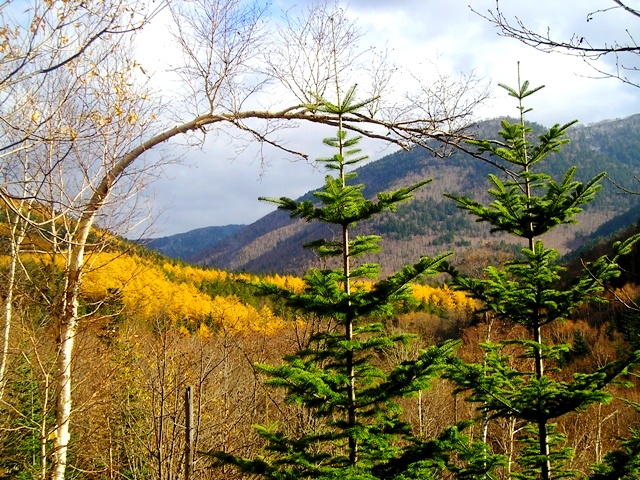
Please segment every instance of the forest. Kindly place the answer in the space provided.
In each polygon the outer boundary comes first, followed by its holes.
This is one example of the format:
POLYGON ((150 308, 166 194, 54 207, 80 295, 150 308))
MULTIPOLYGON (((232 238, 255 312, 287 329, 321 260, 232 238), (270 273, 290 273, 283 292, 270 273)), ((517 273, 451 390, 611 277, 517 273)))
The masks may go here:
MULTIPOLYGON (((517 107, 518 117, 495 120, 496 130, 473 134, 474 111, 489 95, 475 75, 440 76, 414 84, 409 94, 394 97, 396 68, 374 50, 360 49, 358 26, 338 3, 317 2, 270 17, 269 6, 233 0, 146 3, 127 0, 35 0, 27 5, 9 0, 0 6, 0 118, 2 161, 0 188, 0 261, 2 313, 0 358, 0 479, 187 479, 249 478, 288 479, 637 479, 640 472, 638 262, 636 224, 566 262, 545 239, 558 228, 576 228, 584 208, 601 201, 612 155, 603 133, 600 169, 583 171, 569 140, 575 121, 544 127, 528 122, 531 105, 545 90, 519 76, 515 85, 498 84, 517 107), (144 189, 184 152, 203 146, 207 135, 232 137, 239 152, 257 142, 265 165, 272 150, 326 171, 323 187, 298 200, 284 196, 259 198, 294 218, 316 226, 313 238, 298 238, 317 260, 303 275, 255 274, 194 266, 156 253, 121 235, 145 221, 144 189), (367 160, 363 138, 409 149, 423 148, 437 158, 459 149, 486 168, 481 195, 452 190, 422 176, 381 190, 359 178, 357 167, 367 160), (169 101, 153 89, 132 45, 141 31, 164 14, 182 60, 171 69, 180 93, 169 101), (434 239, 435 252, 406 251, 415 258, 396 269, 385 264, 386 239, 403 239, 427 221, 458 231, 434 239), (318 127, 317 145, 330 154, 319 158, 281 139, 282 129, 291 124, 318 127), (468 246, 463 234, 473 220, 486 225, 499 243, 460 255, 444 246, 468 246), (432 188, 444 194, 436 201, 424 200, 419 193, 432 188), (376 222, 383 227, 377 235, 362 228, 376 222), (263 101, 266 90, 275 96, 267 109, 263 101)), ((517 38, 497 4, 489 20, 517 38)))
MULTIPOLYGON (((283 405, 277 394, 262 386, 262 378, 253 368, 253 362, 278 362, 283 353, 295 351, 313 325, 301 317, 282 310, 278 305, 256 294, 247 282, 264 281, 300 292, 305 286, 301 278, 275 275, 262 278, 194 267, 141 251, 135 254, 130 243, 119 243, 109 252, 101 252, 91 259, 95 267, 85 277, 82 289, 83 328, 77 338, 75 404, 77 415, 72 427, 76 447, 70 452, 72 465, 87 478, 180 478, 184 468, 184 392, 189 385, 195 387, 196 412, 194 451, 218 450, 251 454, 259 443, 251 425, 302 416, 304 412, 283 405)), ((38 478, 51 448, 49 433, 55 420, 52 387, 47 380, 53 376, 55 331, 43 310, 33 304, 12 335, 10 369, 3 398, 2 478, 38 478)), ((433 338, 466 322, 474 303, 462 294, 445 288, 417 285, 414 296, 424 321, 406 313, 398 322, 416 324, 426 338, 433 338)), ((193 478, 222 478, 231 475, 223 470, 217 474, 206 459, 198 458, 193 478)), ((33 257, 26 264, 31 277, 45 274, 49 259, 33 257)), ((23 290, 20 295, 36 296, 38 292, 23 290)))

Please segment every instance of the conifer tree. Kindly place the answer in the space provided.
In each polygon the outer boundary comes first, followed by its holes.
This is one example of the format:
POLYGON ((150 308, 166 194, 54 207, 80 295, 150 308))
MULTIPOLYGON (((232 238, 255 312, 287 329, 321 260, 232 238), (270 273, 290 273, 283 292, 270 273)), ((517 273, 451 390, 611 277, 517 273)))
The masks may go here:
POLYGON ((322 270, 312 269, 305 275, 306 287, 302 293, 295 293, 274 284, 260 284, 262 291, 280 298, 307 318, 317 316, 338 327, 321 329, 309 339, 308 346, 285 358, 281 366, 257 365, 268 378, 267 385, 285 389, 287 402, 304 405, 318 422, 318 426, 291 437, 276 426, 256 427, 266 442, 263 456, 256 459, 245 459, 218 452, 214 455, 224 463, 232 463, 243 471, 275 479, 314 478, 356 479, 431 478, 433 474, 448 467, 461 478, 478 478, 499 459, 487 455, 482 445, 471 445, 456 426, 447 429, 436 439, 423 441, 412 434, 411 427, 401 419, 401 410, 395 400, 427 389, 431 379, 439 374, 456 345, 454 341, 426 349, 415 359, 385 370, 378 359, 381 353, 397 344, 409 341, 410 335, 386 333, 383 318, 400 302, 407 298, 411 282, 437 272, 438 267, 450 254, 421 258, 418 263, 384 279, 376 281, 380 269, 378 264, 356 263, 361 255, 379 251, 380 237, 371 235, 351 236, 354 225, 386 210, 393 211, 398 203, 408 200, 413 192, 431 181, 426 180, 395 191, 378 194, 375 201, 363 196, 363 185, 350 183, 357 175, 348 169, 363 161, 358 145, 360 136, 349 137, 341 122, 342 115, 355 112, 367 103, 355 101, 355 87, 351 87, 335 104, 319 97, 316 108, 337 117, 337 135, 323 141, 337 152, 332 157, 318 160, 336 175, 326 175, 324 188, 314 193, 316 200, 295 201, 289 198, 265 199, 290 212, 291 216, 332 225, 337 238, 318 240, 306 245, 324 259, 338 258, 338 268, 322 270), (466 451, 452 459, 452 451, 463 445, 466 451))
POLYGON ((513 474, 515 478, 560 478, 573 475, 565 468, 572 451, 564 447, 564 438, 555 428, 555 421, 566 413, 579 411, 593 403, 610 401, 611 396, 603 389, 637 360, 637 352, 594 372, 575 374, 570 381, 560 381, 554 374, 571 348, 568 344, 552 345, 544 335, 546 326, 564 320, 583 303, 598 297, 606 281, 619 273, 616 258, 629 252, 638 236, 615 244, 613 254, 586 265, 582 272, 567 282, 561 275, 563 268, 555 262, 558 252, 545 246, 542 236, 559 225, 573 223, 583 206, 594 199, 605 173, 601 173, 585 184, 575 180, 576 167, 570 168, 558 183, 543 171, 544 161, 568 142, 566 132, 574 122, 554 126, 533 142, 530 128, 526 125, 524 100, 543 87, 530 88, 529 83, 518 78, 518 89, 499 85, 518 101, 519 121, 502 120, 501 141, 472 140, 480 155, 490 155, 489 161, 502 169, 505 180, 489 174, 491 203, 485 205, 463 196, 447 195, 480 221, 490 223, 492 232, 503 232, 521 241, 523 245, 521 258, 499 267, 488 266, 484 278, 465 277, 451 267, 445 268, 453 277, 454 285, 482 302, 483 310, 496 318, 526 327, 529 338, 482 344, 486 357, 483 363, 468 364, 456 360, 449 374, 461 390, 470 392, 469 401, 479 402, 480 410, 490 417, 517 418, 523 425, 522 447, 518 460, 519 472, 513 474), (521 354, 520 369, 509 365, 506 350, 516 347, 521 354))

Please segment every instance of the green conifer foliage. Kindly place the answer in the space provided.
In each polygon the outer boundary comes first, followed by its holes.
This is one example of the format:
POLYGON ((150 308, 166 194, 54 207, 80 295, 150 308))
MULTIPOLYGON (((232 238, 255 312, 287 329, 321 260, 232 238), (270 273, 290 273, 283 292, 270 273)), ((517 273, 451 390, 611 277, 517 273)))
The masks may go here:
POLYGON ((542 88, 530 88, 528 82, 519 82, 518 90, 502 85, 517 100, 521 118, 515 124, 503 119, 500 141, 479 140, 471 142, 481 154, 490 155, 489 161, 501 168, 504 176, 490 175, 491 187, 488 192, 492 200, 487 206, 466 197, 448 195, 480 222, 488 222, 494 232, 504 232, 523 241, 522 258, 500 267, 488 266, 483 279, 464 277, 450 267, 454 285, 482 302, 484 310, 496 318, 526 326, 530 338, 483 344, 486 356, 484 363, 466 364, 461 361, 454 362, 450 375, 462 390, 470 392, 469 400, 479 403, 481 411, 490 416, 516 418, 523 424, 517 478, 538 478, 546 480, 572 475, 564 467, 572 452, 564 446, 564 437, 556 430, 554 421, 567 413, 578 411, 593 403, 610 401, 611 396, 603 389, 637 360, 637 353, 589 374, 574 374, 572 381, 559 381, 554 374, 571 349, 570 344, 554 345, 545 340, 544 327, 552 323, 565 320, 575 309, 601 292, 606 281, 618 274, 617 257, 629 252, 638 236, 615 245, 613 255, 599 259, 586 267, 582 273, 567 284, 561 280, 562 267, 556 264, 557 251, 546 247, 540 237, 558 225, 573 223, 582 206, 594 199, 605 172, 584 184, 574 180, 576 168, 571 168, 558 183, 543 171, 543 163, 569 140, 564 135, 573 123, 555 125, 534 142, 530 138, 530 129, 525 122, 524 99, 542 88), (521 353, 520 368, 510 367, 504 352, 516 345, 521 353))
POLYGON ((336 114, 338 135, 323 141, 337 152, 332 157, 320 160, 333 175, 327 175, 324 188, 315 193, 316 201, 295 201, 289 198, 267 199, 297 218, 330 224, 337 238, 319 240, 306 245, 322 257, 338 258, 339 268, 309 271, 304 278, 308 287, 301 293, 295 293, 274 285, 260 284, 261 290, 282 299, 305 318, 319 317, 338 327, 322 329, 312 336, 307 347, 286 358, 280 366, 258 365, 259 370, 268 375, 268 385, 285 389, 287 402, 304 405, 317 421, 314 428, 289 437, 279 425, 257 427, 266 442, 264 456, 256 459, 244 459, 217 452, 215 456, 223 462, 234 464, 243 471, 274 479, 318 478, 355 479, 432 478, 435 473, 449 467, 460 478, 476 478, 475 472, 488 470, 496 460, 481 447, 470 445, 456 426, 445 430, 439 438, 425 442, 413 435, 410 425, 403 421, 397 399, 410 396, 428 388, 430 380, 439 374, 455 346, 455 341, 428 348, 415 359, 388 369, 382 368, 380 358, 388 348, 410 341, 410 336, 402 334, 389 335, 382 319, 408 296, 411 281, 436 273, 439 266, 450 254, 430 258, 424 257, 417 263, 383 280, 376 281, 380 265, 368 263, 356 263, 361 255, 379 251, 380 238, 372 235, 351 236, 353 226, 383 211, 393 211, 398 203, 409 199, 413 191, 427 184, 429 179, 391 192, 377 194, 375 201, 364 198, 363 185, 352 183, 357 175, 347 170, 365 159, 358 148, 360 137, 348 135, 341 122, 343 114, 355 112, 367 102, 354 102, 355 86, 334 104, 318 98, 317 109, 336 114), (451 454, 459 445, 468 449, 457 456, 455 466, 451 454))

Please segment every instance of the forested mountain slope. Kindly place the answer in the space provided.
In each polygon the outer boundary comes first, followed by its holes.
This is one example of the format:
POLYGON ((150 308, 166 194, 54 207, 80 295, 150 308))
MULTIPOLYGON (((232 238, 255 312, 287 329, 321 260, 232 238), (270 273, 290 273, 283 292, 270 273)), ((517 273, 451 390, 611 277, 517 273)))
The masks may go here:
POLYGON ((224 226, 216 226, 200 228, 184 233, 163 237, 148 239, 142 243, 149 248, 172 258, 187 260, 196 252, 204 250, 209 248, 218 242, 240 230, 245 225, 228 225, 224 226))
MULTIPOLYGON (((505 240, 499 236, 490 234, 486 225, 476 223, 445 197, 444 193, 462 194, 479 199, 486 195, 488 173, 504 176, 496 167, 464 153, 456 152, 445 158, 437 158, 424 149, 417 148, 408 152, 397 152, 358 169, 359 181, 365 184, 368 192, 387 190, 410 184, 422 178, 433 178, 433 182, 417 192, 411 202, 400 206, 395 215, 384 215, 363 227, 363 233, 383 234, 385 244, 380 262, 389 272, 411 262, 419 256, 454 249, 460 258, 468 258, 474 249, 484 251, 505 240)), ((616 184, 635 191, 640 189, 635 177, 640 167, 640 114, 631 117, 584 126, 578 125, 570 130, 571 143, 553 157, 549 170, 556 180, 560 181, 559 175, 573 165, 578 167, 576 180, 586 180, 603 171, 607 172, 608 178, 596 201, 581 214, 578 225, 563 229, 546 240, 564 254, 578 248, 601 226, 626 213, 625 221, 630 221, 628 212, 640 205, 640 197, 623 193, 616 184)), ((274 212, 190 257, 190 261, 227 270, 259 272, 301 273, 311 266, 323 266, 300 245, 321 235, 316 230, 324 227, 290 219, 284 212, 274 212)), ((474 134, 481 138, 492 138, 499 127, 499 118, 478 123, 474 134)), ((274 196, 286 195, 286 192, 274 192, 274 196)), ((534 130, 543 128, 534 124, 534 130)))

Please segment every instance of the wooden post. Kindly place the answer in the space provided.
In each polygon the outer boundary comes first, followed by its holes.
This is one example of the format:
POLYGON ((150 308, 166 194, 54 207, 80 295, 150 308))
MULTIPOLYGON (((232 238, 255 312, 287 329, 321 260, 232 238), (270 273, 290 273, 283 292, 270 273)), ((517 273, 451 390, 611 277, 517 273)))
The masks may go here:
POLYGON ((185 440, 186 438, 185 447, 185 480, 190 480, 192 476, 194 455, 193 452, 193 386, 187 386, 185 394, 185 440))

